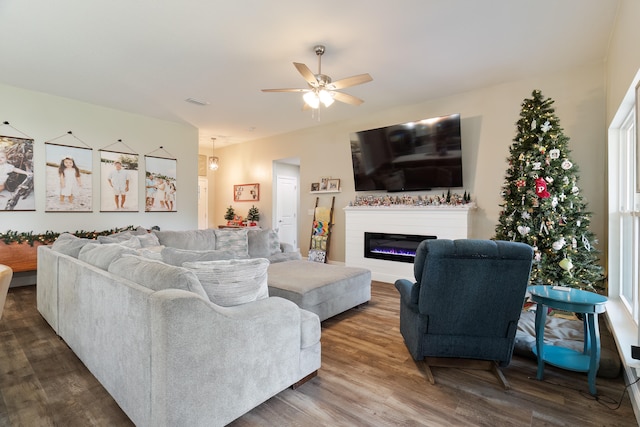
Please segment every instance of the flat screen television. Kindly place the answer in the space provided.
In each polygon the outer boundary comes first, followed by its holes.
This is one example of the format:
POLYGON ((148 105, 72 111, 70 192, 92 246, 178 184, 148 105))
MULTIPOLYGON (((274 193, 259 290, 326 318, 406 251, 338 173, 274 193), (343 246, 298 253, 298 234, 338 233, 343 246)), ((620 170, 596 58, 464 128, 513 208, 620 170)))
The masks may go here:
POLYGON ((356 191, 386 191, 390 192, 427 190, 439 188, 451 188, 462 187, 463 183, 461 144, 460 114, 449 115, 352 133, 350 138, 354 177, 356 191))

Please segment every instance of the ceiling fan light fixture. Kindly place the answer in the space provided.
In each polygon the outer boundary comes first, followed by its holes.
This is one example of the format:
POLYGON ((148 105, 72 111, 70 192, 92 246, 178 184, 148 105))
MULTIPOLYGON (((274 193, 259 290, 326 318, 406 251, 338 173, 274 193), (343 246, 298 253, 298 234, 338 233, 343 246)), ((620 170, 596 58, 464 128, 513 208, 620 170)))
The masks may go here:
POLYGON ((327 108, 333 104, 336 100, 340 102, 356 106, 361 104, 365 101, 354 96, 341 92, 341 90, 347 88, 369 82, 373 80, 369 74, 361 74, 334 81, 327 75, 322 73, 321 58, 325 51, 325 47, 321 45, 316 45, 314 50, 318 58, 318 74, 312 72, 309 67, 302 63, 294 62, 294 66, 307 83, 307 88, 262 89, 263 92, 289 92, 298 93, 303 92, 303 99, 305 103, 304 108, 319 109, 321 104, 327 108))
POLYGON ((320 104, 320 99, 318 95, 315 91, 309 91, 303 95, 303 99, 308 106, 314 109, 318 109, 320 104))
POLYGON ((334 99, 332 94, 331 92, 324 89, 322 89, 321 91, 320 89, 318 96, 320 101, 323 103, 325 107, 329 107, 330 106, 334 103, 334 99))

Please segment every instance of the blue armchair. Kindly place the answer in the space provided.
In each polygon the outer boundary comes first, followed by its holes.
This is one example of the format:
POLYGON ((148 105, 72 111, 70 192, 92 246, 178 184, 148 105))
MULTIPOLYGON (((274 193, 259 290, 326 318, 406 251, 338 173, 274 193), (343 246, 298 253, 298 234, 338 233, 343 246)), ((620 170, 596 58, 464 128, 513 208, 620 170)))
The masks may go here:
POLYGON ((415 284, 403 278, 394 283, 400 294, 400 330, 411 356, 417 361, 425 360, 426 373, 431 383, 435 383, 430 366, 485 368, 493 370, 507 390, 509 385, 499 369, 509 364, 512 356, 516 331, 529 280, 533 257, 533 248, 523 243, 500 241, 463 239, 455 240, 438 239, 422 241, 418 247, 414 265, 415 284))

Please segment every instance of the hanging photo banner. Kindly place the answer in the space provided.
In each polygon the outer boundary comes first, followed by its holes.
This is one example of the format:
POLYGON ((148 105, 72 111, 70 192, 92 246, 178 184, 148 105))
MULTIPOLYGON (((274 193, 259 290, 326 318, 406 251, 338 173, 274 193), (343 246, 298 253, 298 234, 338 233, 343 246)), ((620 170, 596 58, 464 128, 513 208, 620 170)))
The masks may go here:
POLYGON ((33 139, 13 137, 9 136, 0 136, 0 210, 7 211, 35 211, 35 199, 33 181, 33 139))
POLYGON ((161 211, 168 212, 173 212, 177 211, 177 184, 176 179, 177 163, 176 159, 157 157, 146 155, 145 160, 146 171, 145 176, 145 211, 150 212, 157 212, 161 211))
POLYGON ((139 211, 139 156, 135 154, 103 150, 100 150, 100 168, 101 178, 100 182, 101 190, 101 212, 108 212, 112 211, 123 212, 135 212, 139 211))
POLYGON ((92 148, 87 148, 56 144, 45 142, 46 168, 46 212, 92 212, 92 148))

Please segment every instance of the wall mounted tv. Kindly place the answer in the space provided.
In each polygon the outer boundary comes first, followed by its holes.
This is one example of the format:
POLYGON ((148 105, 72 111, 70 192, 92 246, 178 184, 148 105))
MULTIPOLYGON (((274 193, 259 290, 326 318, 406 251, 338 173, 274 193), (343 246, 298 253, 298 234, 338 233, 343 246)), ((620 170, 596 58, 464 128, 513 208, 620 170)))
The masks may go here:
POLYGON ((459 113, 374 129, 351 133, 351 150, 356 191, 386 191, 390 192, 428 190, 438 188, 454 188, 463 186, 462 176, 461 135, 459 113))

